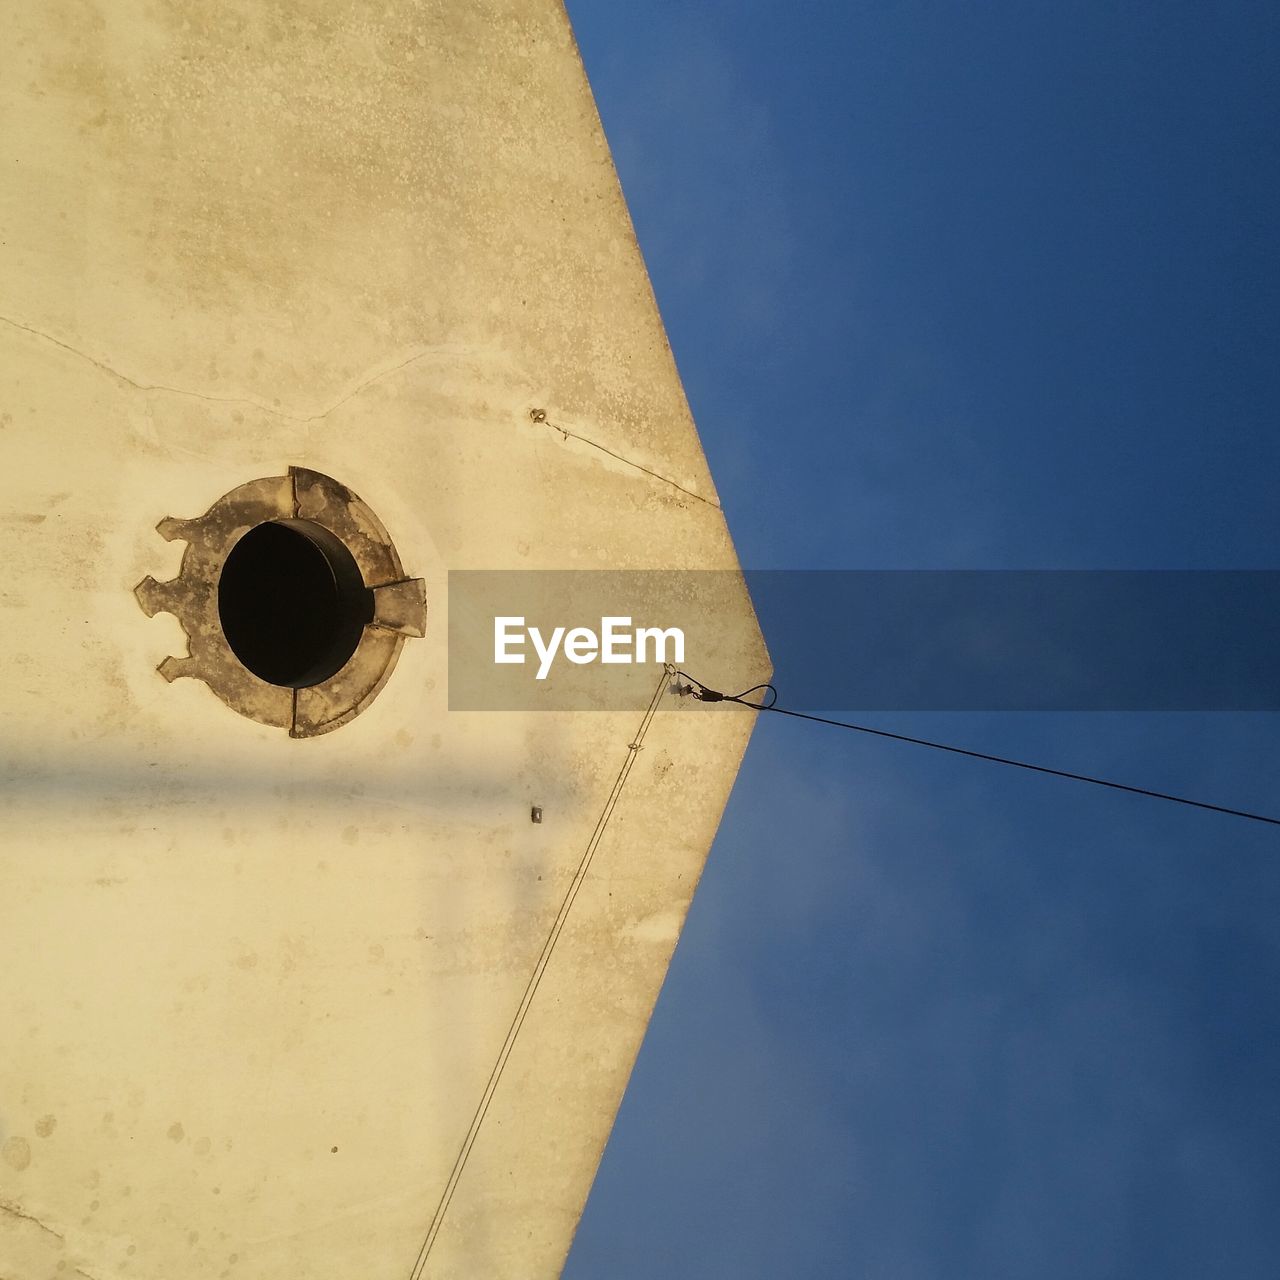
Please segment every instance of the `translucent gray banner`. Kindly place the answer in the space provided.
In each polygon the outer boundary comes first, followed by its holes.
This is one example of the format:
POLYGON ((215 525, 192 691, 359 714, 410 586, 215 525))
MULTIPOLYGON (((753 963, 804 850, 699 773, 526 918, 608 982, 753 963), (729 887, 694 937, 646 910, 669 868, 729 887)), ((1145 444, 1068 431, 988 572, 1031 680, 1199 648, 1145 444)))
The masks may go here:
POLYGON ((665 659, 722 692, 735 692, 767 677, 771 658, 781 704, 798 710, 1071 711, 1276 711, 1280 703, 1280 571, 759 571, 659 571, 453 572, 449 581, 449 695, 452 709, 612 709, 645 705, 665 659), (769 650, 760 650, 747 592, 769 650))

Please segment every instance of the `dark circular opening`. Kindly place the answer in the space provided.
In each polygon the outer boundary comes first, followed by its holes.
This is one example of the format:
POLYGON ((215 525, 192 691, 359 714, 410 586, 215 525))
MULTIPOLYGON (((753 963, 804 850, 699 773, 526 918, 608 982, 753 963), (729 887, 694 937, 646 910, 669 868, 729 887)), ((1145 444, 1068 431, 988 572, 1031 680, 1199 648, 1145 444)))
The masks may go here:
POLYGON ((373 599, 350 552, 335 535, 308 520, 266 522, 253 528, 236 543, 223 565, 218 586, 218 613, 227 642, 239 661, 258 677, 274 685, 298 688, 318 684, 338 672, 356 651, 364 626, 373 618, 373 599))

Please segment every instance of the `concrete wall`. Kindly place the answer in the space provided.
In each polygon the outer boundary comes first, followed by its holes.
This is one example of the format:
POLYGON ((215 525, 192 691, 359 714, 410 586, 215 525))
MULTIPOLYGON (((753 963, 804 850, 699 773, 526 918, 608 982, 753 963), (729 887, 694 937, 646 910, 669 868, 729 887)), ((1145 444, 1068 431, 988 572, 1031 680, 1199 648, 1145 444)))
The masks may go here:
MULTIPOLYGON (((0 510, 7 541, 0 578, 3 929, 0 936, 0 1275, 6 1280, 338 1277, 543 1277, 558 1273, 750 729, 749 713, 664 703, 646 737, 477 1132, 472 1121, 637 729, 639 713, 449 713, 446 698, 446 572, 451 568, 732 567, 736 564, 563 11, 547 0, 386 4, 255 0, 4 0, 0 67, 0 510), (303 743, 234 714, 196 680, 163 681, 156 664, 186 647, 172 616, 145 617, 131 591, 143 576, 172 577, 183 549, 153 531, 162 516, 196 516, 224 491, 297 464, 338 477, 384 520, 410 573, 427 581, 429 620, 374 705, 339 731, 303 743)), ((745 595, 711 664, 727 683, 753 684, 768 667, 745 595)))

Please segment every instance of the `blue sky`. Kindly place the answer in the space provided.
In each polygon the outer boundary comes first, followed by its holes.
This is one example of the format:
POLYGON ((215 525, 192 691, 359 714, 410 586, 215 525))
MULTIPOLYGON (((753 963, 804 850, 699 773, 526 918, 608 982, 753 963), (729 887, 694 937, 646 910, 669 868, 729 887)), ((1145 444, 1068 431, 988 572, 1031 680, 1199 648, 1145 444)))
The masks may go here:
MULTIPOLYGON (((568 2, 667 328, 743 563, 754 568, 1279 568, 1280 262, 1278 258, 1280 10, 1270 4, 652 3, 568 2)), ((758 726, 565 1271, 568 1280, 855 1276, 902 1280, 1273 1277, 1280 1248, 1280 842, 1273 829, 772 718, 758 726)), ((1263 714, 867 714, 869 722, 1249 809, 1276 810, 1280 717, 1263 714)))

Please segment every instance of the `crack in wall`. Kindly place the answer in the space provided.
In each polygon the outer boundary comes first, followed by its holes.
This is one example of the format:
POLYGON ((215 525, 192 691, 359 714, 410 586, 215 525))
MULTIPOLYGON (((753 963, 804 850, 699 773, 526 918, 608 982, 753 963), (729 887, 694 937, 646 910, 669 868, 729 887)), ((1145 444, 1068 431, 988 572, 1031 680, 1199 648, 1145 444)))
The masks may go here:
MULTIPOLYGON (((370 388, 432 355, 441 356, 465 353, 469 348, 444 345, 418 348, 406 356, 391 357, 366 373, 325 408, 311 413, 291 411, 251 396, 220 396, 167 384, 142 381, 54 335, 0 314, 0 323, 49 344, 92 366, 107 376, 139 392, 175 395, 215 404, 251 408, 294 423, 305 425, 320 422, 370 388)), ((721 510, 719 502, 689 488, 670 477, 627 457, 583 434, 549 421, 542 410, 532 410, 530 416, 533 421, 558 433, 566 440, 572 439, 600 452, 633 469, 717 510, 721 510)))
MULTIPOLYGON (((67 1237, 61 1232, 49 1226, 38 1217, 23 1211, 10 1201, 0 1199, 0 1211, 20 1220, 31 1222, 42 1231, 52 1236, 65 1246, 67 1237)), ((99 1280, 99 1278, 84 1270, 78 1265, 72 1265, 72 1272, 86 1280, 99 1280)), ((59 1263, 58 1270, 62 1269, 63 1264, 59 1263)))
POLYGON ((143 393, 163 393, 201 400, 210 403, 251 408, 300 424, 319 422, 377 383, 432 355, 457 354, 465 349, 443 346, 420 347, 407 356, 392 357, 364 375, 325 408, 309 413, 291 411, 251 396, 220 396, 165 384, 140 381, 108 363, 48 333, 0 314, 0 322, 50 344, 91 365, 111 378, 143 393))
POLYGON ((64 1234, 49 1226, 38 1217, 23 1211, 11 1202, 6 1200, 0 1200, 0 1211, 21 1220, 31 1222, 41 1230, 51 1235, 60 1241, 66 1242, 64 1234))

